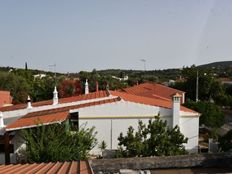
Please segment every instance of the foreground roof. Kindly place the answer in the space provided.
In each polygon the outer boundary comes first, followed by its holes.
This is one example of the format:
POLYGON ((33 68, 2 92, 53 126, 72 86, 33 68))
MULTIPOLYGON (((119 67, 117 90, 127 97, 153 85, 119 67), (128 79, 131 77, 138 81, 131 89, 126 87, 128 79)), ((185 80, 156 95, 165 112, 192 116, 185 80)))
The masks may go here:
MULTIPOLYGON (((28 164, 6 165, 0 165, 0 174, 43 174, 47 173, 52 174, 73 174, 78 173, 79 168, 78 166, 78 162, 76 161, 72 161, 74 162, 57 162, 51 163, 53 162, 47 163, 42 163, 38 164, 36 163, 32 164, 28 164)), ((87 161, 81 161, 80 166, 80 173, 83 174, 92 174, 90 167, 87 161)))

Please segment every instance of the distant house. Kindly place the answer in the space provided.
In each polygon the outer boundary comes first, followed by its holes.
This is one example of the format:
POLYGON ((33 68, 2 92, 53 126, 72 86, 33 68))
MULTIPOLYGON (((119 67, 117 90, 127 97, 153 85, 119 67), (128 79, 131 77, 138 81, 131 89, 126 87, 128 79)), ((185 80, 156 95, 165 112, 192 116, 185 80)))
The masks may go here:
POLYGON ((12 105, 12 98, 10 94, 10 91, 0 91, 0 107, 12 105))
MULTIPOLYGON (((5 148, 9 148, 4 154, 0 154, 0 162, 4 162, 6 157, 7 162, 16 162, 20 149, 25 147, 25 145, 20 138, 17 132, 22 129, 32 128, 38 126, 38 123, 42 123, 46 125, 57 123, 67 122, 81 126, 87 123, 87 127, 95 127, 97 132, 98 132, 96 137, 99 143, 104 140, 107 145, 107 149, 116 149, 118 142, 117 138, 121 132, 126 133, 129 126, 132 126, 136 129, 138 125, 138 120, 141 120, 146 123, 155 116, 159 115, 163 120, 167 120, 168 125, 171 127, 178 125, 181 131, 188 139, 188 143, 185 145, 187 150, 194 153, 198 151, 198 138, 199 118, 200 114, 181 105, 181 101, 184 102, 184 92, 158 84, 151 83, 147 83, 128 88, 118 91, 112 91, 108 90, 89 93, 88 87, 88 83, 86 80, 85 87, 85 94, 83 95, 59 99, 57 91, 55 87, 53 100, 44 101, 33 103, 29 100, 27 104, 22 104, 0 108, 0 123, 1 133, 0 142, 5 148)), ((99 154, 101 150, 96 147, 91 153, 95 154, 99 154)))
POLYGON ((129 78, 127 75, 122 78, 116 77, 117 76, 113 76, 111 77, 120 81, 127 81, 129 78))
POLYGON ((229 78, 220 78, 218 79, 220 83, 221 81, 221 84, 232 85, 232 80, 229 78))
POLYGON ((33 75, 34 79, 41 79, 46 77, 46 74, 35 74, 37 75, 33 75))

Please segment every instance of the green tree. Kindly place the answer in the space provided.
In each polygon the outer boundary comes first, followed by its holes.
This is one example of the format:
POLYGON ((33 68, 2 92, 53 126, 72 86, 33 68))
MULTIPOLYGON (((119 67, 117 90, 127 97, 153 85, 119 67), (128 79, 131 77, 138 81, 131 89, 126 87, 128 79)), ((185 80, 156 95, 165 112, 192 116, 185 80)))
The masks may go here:
POLYGON ((227 132, 228 133, 223 136, 219 138, 219 147, 220 147, 222 151, 228 151, 232 149, 232 130, 231 130, 227 132))
POLYGON ((21 76, 16 75, 12 73, 1 73, 0 76, 0 89, 7 90, 9 90, 10 91, 13 98, 13 103, 22 103, 26 101, 27 100, 27 96, 29 93, 31 89, 31 87, 29 83, 27 83, 26 79, 21 76))
POLYGON ((145 124, 141 121, 138 122, 138 129, 137 133, 131 125, 128 129, 127 135, 123 136, 122 132, 118 138, 119 142, 119 147, 118 156, 126 157, 143 156, 161 156, 178 155, 187 153, 183 144, 183 143, 187 143, 187 139, 180 131, 179 127, 172 128, 168 127, 167 122, 161 120, 158 116, 157 118, 149 120, 148 125, 145 124))
POLYGON ((197 112, 201 113, 200 122, 201 126, 203 124, 209 127, 214 128, 219 128, 224 124, 225 120, 223 112, 221 110, 216 104, 208 102, 198 101, 200 102, 189 102, 185 103, 185 107, 186 106, 192 109, 197 111, 197 112))
POLYGON ((199 94, 198 96, 200 100, 204 101, 208 101, 211 99, 216 100, 220 97, 219 96, 223 94, 223 89, 221 84, 214 78, 214 74, 212 73, 210 69, 206 69, 198 68, 193 65, 194 66, 183 68, 182 73, 182 75, 184 79, 184 81, 176 83, 176 84, 171 87, 173 87, 182 90, 186 92, 186 97, 191 100, 195 100, 196 98, 196 87, 197 71, 198 73, 199 82, 199 86, 198 90, 199 94))
POLYGON ((53 96, 54 84, 55 86, 54 81, 52 78, 46 77, 45 78, 39 79, 35 79, 32 84, 32 91, 31 89, 30 94, 32 98, 33 102, 41 101, 44 100, 48 100, 52 99, 53 96))
POLYGON ((97 142, 95 137, 96 133, 93 128, 87 128, 83 127, 76 131, 67 131, 67 127, 63 124, 55 124, 47 126, 42 125, 35 128, 25 129, 21 131, 22 138, 26 143, 26 148, 25 152, 26 156, 28 162, 47 162, 64 161, 68 161, 84 159, 88 158, 88 154, 91 149, 95 146, 97 142))
POLYGON ((103 140, 99 145, 100 150, 102 151, 106 149, 107 145, 105 141, 103 140))

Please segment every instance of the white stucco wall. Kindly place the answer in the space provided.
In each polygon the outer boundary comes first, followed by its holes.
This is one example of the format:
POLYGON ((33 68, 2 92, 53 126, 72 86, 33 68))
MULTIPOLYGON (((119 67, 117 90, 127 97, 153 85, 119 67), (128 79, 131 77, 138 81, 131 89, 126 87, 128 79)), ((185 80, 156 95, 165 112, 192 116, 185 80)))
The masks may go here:
MULTIPOLYGON (((93 106, 76 110, 72 110, 72 112, 79 112, 80 121, 79 122, 81 126, 87 123, 87 127, 91 127, 94 126, 97 133, 96 138, 100 144, 104 139, 107 145, 107 149, 116 149, 118 145, 118 138, 121 132, 126 133, 129 126, 133 126, 136 130, 138 126, 138 120, 142 120, 146 122, 151 118, 153 118, 160 113, 168 115, 171 111, 167 109, 151 106, 140 104, 124 101, 120 101, 118 102, 93 106)), ((99 154, 100 152, 98 144, 91 153, 99 154)))
MULTIPOLYGON (((117 139, 121 132, 125 135, 127 131, 129 126, 131 126, 137 130, 138 124, 138 120, 142 120, 145 124, 150 118, 154 118, 154 116, 159 114, 163 120, 167 120, 168 125, 172 127, 172 109, 167 109, 154 106, 150 106, 136 103, 123 101, 119 101, 119 102, 102 105, 83 108, 75 111, 79 112, 80 124, 87 123, 87 127, 95 126, 95 130, 97 131, 97 138, 99 143, 104 140, 107 145, 107 149, 116 149, 118 145, 118 141, 117 139)), ((184 146, 191 152, 197 152, 198 140, 199 117, 197 116, 194 117, 192 113, 180 112, 181 113, 179 124, 181 132, 188 138, 188 143, 184 146)), ((93 153, 100 152, 97 146, 93 151, 93 153)))
POLYGON ((188 137, 188 142, 185 146, 188 151, 192 153, 197 153, 198 151, 198 146, 199 128, 199 117, 196 117, 182 116, 180 120, 180 129, 182 133, 183 133, 185 137, 188 137))
MULTIPOLYGON (((134 116, 145 117, 153 117, 158 115, 159 114, 162 116, 167 116, 172 115, 172 111, 171 109, 159 108, 161 107, 147 105, 130 102, 124 101, 122 100, 114 103, 110 103, 102 105, 98 105, 84 108, 81 108, 76 110, 79 114, 80 118, 94 118, 105 117, 107 118, 117 116, 117 118, 122 117, 130 117, 130 118, 134 116)), ((74 111, 76 111, 75 110, 71 110, 74 111)))
POLYGON ((93 154, 100 154, 99 144, 104 140, 106 142, 107 148, 108 149, 117 149, 118 145, 118 138, 121 132, 125 135, 127 131, 129 126, 131 126, 137 130, 138 124, 138 120, 142 120, 145 123, 147 123, 149 119, 144 118, 142 119, 135 119, 137 118, 129 119, 124 119, 126 118, 121 119, 117 119, 113 118, 115 119, 82 119, 81 118, 80 123, 84 125, 86 123, 87 123, 87 127, 91 127, 94 126, 97 133, 96 137, 98 141, 98 144, 92 151, 93 154))

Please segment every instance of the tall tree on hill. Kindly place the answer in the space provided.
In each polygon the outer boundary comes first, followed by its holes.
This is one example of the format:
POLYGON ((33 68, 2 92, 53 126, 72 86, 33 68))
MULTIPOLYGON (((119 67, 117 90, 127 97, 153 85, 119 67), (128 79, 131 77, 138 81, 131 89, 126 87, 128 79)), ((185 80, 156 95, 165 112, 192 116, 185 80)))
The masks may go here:
POLYGON ((25 62, 25 71, 29 70, 28 69, 27 62, 25 62))

